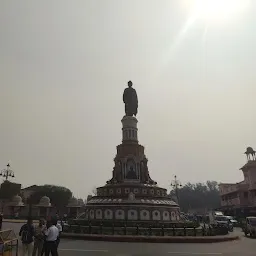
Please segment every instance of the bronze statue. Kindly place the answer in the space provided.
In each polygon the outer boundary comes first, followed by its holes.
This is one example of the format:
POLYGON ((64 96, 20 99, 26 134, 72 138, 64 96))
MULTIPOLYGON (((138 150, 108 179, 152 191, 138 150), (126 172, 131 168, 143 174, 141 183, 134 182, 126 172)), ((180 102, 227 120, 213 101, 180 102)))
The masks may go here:
POLYGON ((138 103, 138 99, 136 91, 133 87, 132 89, 132 83, 130 80, 128 83, 128 88, 125 89, 123 95, 123 101, 125 104, 125 110, 126 116, 135 116, 137 115, 138 103))

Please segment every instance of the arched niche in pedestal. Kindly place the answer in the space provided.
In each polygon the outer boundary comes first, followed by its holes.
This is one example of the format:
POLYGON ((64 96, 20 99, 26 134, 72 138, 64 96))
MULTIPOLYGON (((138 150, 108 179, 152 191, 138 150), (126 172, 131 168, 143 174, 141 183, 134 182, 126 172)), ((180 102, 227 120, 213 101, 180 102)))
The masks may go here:
POLYGON ((124 179, 125 178, 127 180, 139 180, 139 175, 140 177, 139 173, 138 166, 133 158, 128 158, 126 162, 125 175, 124 179))
POLYGON ((113 211, 109 209, 106 209, 104 212, 104 219, 111 220, 113 219, 113 211))
POLYGON ((176 216, 175 211, 171 211, 171 221, 176 221, 176 216))
POLYGON ((176 220, 179 221, 180 219, 180 214, 178 210, 176 210, 176 220))
POLYGON ((159 210, 154 210, 152 213, 152 219, 155 220, 159 220, 157 221, 161 220, 161 215, 159 210))
POLYGON ((90 219, 94 219, 94 210, 92 208, 89 213, 89 217, 90 219))
POLYGON ((103 216, 102 211, 101 209, 97 209, 96 211, 95 218, 99 220, 100 219, 102 219, 102 214, 103 216))
POLYGON ((169 221, 170 219, 170 215, 168 211, 163 211, 163 220, 165 221, 169 221))
POLYGON ((124 220, 125 218, 125 214, 124 210, 120 209, 117 209, 115 212, 115 219, 118 220, 124 220))
POLYGON ((130 209, 132 210, 128 210, 128 220, 137 220, 138 218, 138 214, 137 210, 136 210, 130 209))
POLYGON ((150 212, 147 210, 141 210, 140 213, 140 220, 150 220, 150 212))

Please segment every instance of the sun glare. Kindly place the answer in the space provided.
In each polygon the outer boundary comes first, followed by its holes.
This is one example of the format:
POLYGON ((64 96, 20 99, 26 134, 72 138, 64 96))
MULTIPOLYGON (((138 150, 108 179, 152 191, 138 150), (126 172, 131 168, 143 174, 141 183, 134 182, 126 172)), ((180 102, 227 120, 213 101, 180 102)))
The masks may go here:
POLYGON ((236 17, 244 11, 249 4, 250 0, 194 0, 189 3, 193 2, 193 15, 194 15, 196 19, 202 19, 208 22, 219 22, 221 23, 225 21, 228 21, 236 17))

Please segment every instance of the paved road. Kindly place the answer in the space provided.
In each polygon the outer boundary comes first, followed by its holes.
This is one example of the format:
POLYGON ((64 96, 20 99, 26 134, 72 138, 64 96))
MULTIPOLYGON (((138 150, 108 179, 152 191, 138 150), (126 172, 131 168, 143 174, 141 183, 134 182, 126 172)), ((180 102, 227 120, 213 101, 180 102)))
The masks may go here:
MULTIPOLYGON (((59 251, 59 256, 131 256, 219 256, 251 256, 255 255, 256 239, 245 238, 239 228, 233 232, 241 236, 241 240, 229 242, 225 242, 216 244, 167 244, 133 243, 122 243, 90 241, 70 240, 66 239, 61 241, 59 251)), ((4 223, 4 227, 14 228, 16 232, 20 226, 19 224, 4 223)))

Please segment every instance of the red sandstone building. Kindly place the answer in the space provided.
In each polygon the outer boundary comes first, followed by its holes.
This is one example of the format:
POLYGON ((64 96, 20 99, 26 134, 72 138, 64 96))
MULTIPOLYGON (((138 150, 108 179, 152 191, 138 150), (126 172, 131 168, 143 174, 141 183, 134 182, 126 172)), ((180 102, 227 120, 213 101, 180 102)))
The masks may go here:
POLYGON ((228 215, 244 216, 252 215, 256 215, 256 163, 255 152, 250 146, 245 153, 247 157, 247 163, 239 170, 242 170, 244 176, 244 180, 238 183, 221 183, 219 186, 220 195, 221 199, 221 209, 228 215))

